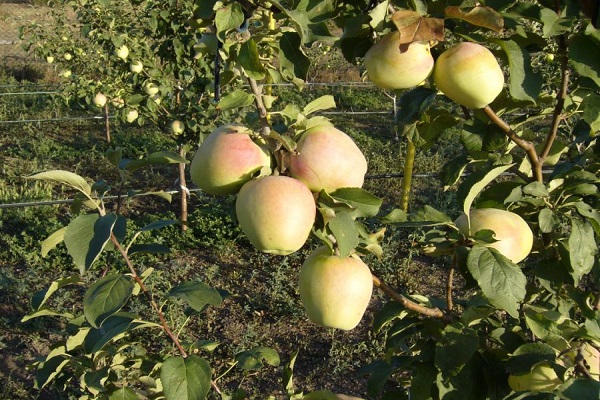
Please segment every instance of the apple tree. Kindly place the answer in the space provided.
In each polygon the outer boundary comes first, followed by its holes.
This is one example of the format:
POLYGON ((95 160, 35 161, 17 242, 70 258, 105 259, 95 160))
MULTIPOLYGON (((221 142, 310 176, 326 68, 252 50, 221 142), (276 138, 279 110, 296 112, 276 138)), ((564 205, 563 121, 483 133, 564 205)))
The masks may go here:
MULTIPOLYGON (((387 347, 379 359, 360 369, 369 381, 366 396, 389 399, 520 398, 596 399, 600 390, 600 265, 597 260, 600 225, 598 186, 600 112, 600 40, 597 3, 571 0, 509 1, 268 1, 212 1, 190 3, 186 15, 167 11, 186 2, 171 2, 139 26, 140 32, 166 25, 157 40, 180 57, 181 64, 172 70, 175 81, 162 81, 158 66, 138 77, 138 90, 150 79, 169 96, 161 104, 134 91, 115 92, 126 106, 165 109, 170 116, 193 108, 201 116, 216 115, 211 123, 204 121, 198 131, 212 132, 198 150, 198 165, 212 165, 191 171, 193 180, 216 194, 237 193, 236 206, 240 227, 257 250, 284 255, 297 250, 311 233, 324 243, 308 257, 299 274, 299 292, 308 316, 315 324, 351 330, 365 311, 374 286, 391 298, 377 313, 372 327, 387 347), (402 207, 380 216, 381 200, 361 188, 364 178, 363 157, 348 137, 317 112, 336 106, 329 95, 302 106, 276 103, 267 88, 273 83, 290 82, 301 88, 311 64, 305 50, 319 41, 336 45, 349 62, 365 65, 366 79, 400 97, 401 110, 396 121, 412 152, 428 148, 450 132, 460 137, 462 153, 439 170, 443 186, 456 192, 457 204, 452 214, 426 206, 410 211, 406 199, 398 199, 402 207), (421 236, 415 245, 425 256, 441 258, 446 279, 446 295, 402 294, 371 273, 361 257, 373 265, 382 252, 381 241, 386 230, 411 229, 421 236), (373 232, 363 219, 377 217, 382 229, 373 232), (239 156, 227 157, 234 148, 229 139, 242 143, 239 156), (351 158, 354 169, 346 170, 346 160, 351 158), (267 166, 263 161, 265 150, 271 159, 267 166)), ((211 391, 221 393, 209 362, 180 342, 143 282, 152 269, 139 273, 130 256, 136 250, 157 248, 134 244, 141 234, 174 223, 160 220, 128 236, 123 216, 108 212, 102 196, 113 189, 100 181, 94 184, 66 171, 49 171, 31 177, 59 182, 79 192, 80 205, 96 211, 82 214, 43 243, 45 252, 64 240, 83 276, 102 252, 117 251, 125 265, 88 285, 79 315, 61 315, 69 320, 70 336, 39 364, 38 377, 42 386, 54 380, 65 385, 76 374, 86 392, 134 396, 141 383, 147 397, 204 398, 211 391), (125 361, 121 352, 134 329, 158 328, 174 343, 175 351, 158 354, 149 367, 136 358, 125 361), (148 321, 121 309, 145 292, 158 322, 148 321), (124 385, 115 379, 123 365, 141 367, 142 380, 124 385), (90 359, 111 358, 112 362, 90 366, 90 359)), ((167 295, 187 301, 195 316, 221 300, 220 293, 202 283, 175 284, 167 295)), ((128 59, 139 50, 143 65, 155 65, 165 47, 144 47, 123 23, 121 40, 106 36, 113 52, 128 46, 128 59)), ((274 350, 260 347, 234 356, 241 369, 280 362, 274 350)), ((167 157, 124 162, 116 149, 107 155, 119 170, 134 170, 156 162, 179 162, 167 157)), ((54 282, 48 290, 36 296, 34 316, 53 315, 44 302, 57 288, 81 281, 74 278, 54 282)), ((126 72, 122 52, 111 57, 129 79, 134 72, 126 72)), ((82 14, 95 12, 90 1, 77 6, 82 14)), ((304 398, 336 398, 333 393, 317 392, 304 398)), ((153 11, 153 2, 124 2, 153 11)), ((289 392, 290 397, 302 398, 302 393, 289 392)))

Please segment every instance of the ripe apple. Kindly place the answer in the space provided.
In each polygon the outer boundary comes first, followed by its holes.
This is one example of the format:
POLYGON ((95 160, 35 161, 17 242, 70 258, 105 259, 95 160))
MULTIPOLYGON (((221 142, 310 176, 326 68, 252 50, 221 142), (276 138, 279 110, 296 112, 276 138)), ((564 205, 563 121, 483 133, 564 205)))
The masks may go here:
POLYGON ((302 181, 314 192, 318 192, 323 189, 330 192, 343 187, 362 187, 367 169, 367 162, 362 152, 351 138, 343 132, 330 125, 322 125, 311 128, 303 133, 298 143, 297 153, 291 156, 289 169, 291 176, 302 181))
POLYGON ((190 166, 191 178, 195 185, 208 193, 216 195, 223 195, 236 193, 239 189, 255 175, 265 168, 270 168, 271 158, 266 149, 253 141, 249 130, 245 127, 237 125, 224 125, 214 130, 203 142, 195 154, 190 166))
POLYGON ((533 234, 527 223, 517 214, 504 210, 492 208, 479 209, 471 210, 469 218, 464 214, 458 217, 455 223, 459 229, 465 236, 470 237, 480 230, 492 230, 495 234, 494 238, 498 241, 487 245, 494 248, 513 262, 517 263, 525 259, 531 251, 533 243, 533 234))
POLYGON ((441 54, 436 61, 433 74, 433 78, 436 85, 445 95, 454 101, 468 108, 477 109, 483 108, 494 100, 502 91, 504 84, 504 75, 495 57, 488 49, 481 45, 469 42, 463 42, 452 47, 441 54))
POLYGON ((138 117, 139 115, 137 110, 133 109, 131 111, 130 109, 126 115, 126 118, 127 122, 131 123, 135 121, 138 117))
POLYGON ((116 49, 116 53, 117 57, 121 58, 122 60, 126 60, 129 54, 129 50, 127 46, 125 45, 123 45, 116 49))
POLYGON ((138 60, 130 64, 130 71, 134 73, 140 73, 143 69, 143 64, 142 62, 138 60))
POLYGON ((354 256, 342 257, 332 254, 328 247, 324 246, 315 250, 304 262, 299 272, 299 294, 305 310, 310 320, 319 325, 346 330, 350 330, 357 326, 365 312, 371 297, 373 286, 372 275, 368 266, 359 258, 354 256))
POLYGON ((303 183, 296 179, 286 176, 275 176, 271 175, 251 180, 243 185, 238 194, 236 201, 236 213, 239 225, 254 247, 262 252, 280 255, 288 255, 300 249, 309 237, 316 215, 316 206, 312 193, 303 183))
POLYGON ((518 375, 509 374, 508 381, 509 387, 516 392, 528 391, 535 392, 551 392, 561 385, 562 381, 558 377, 555 371, 549 364, 544 362, 533 367, 529 373, 518 375))
POLYGON ((428 42, 416 42, 400 45, 400 34, 397 30, 385 36, 371 47, 364 56, 364 63, 369 79, 376 85, 385 89, 404 89, 416 86, 422 82, 430 75, 434 65, 434 60, 430 52, 430 46, 428 42))
POLYGON ((179 120, 173 120, 170 127, 173 134, 178 135, 182 134, 184 132, 185 126, 183 122, 179 120))
POLYGON ((102 93, 97 93, 93 99, 93 101, 94 105, 101 108, 104 107, 107 102, 107 97, 102 93))
POLYGON ((149 96, 153 96, 159 93, 159 88, 156 84, 152 82, 147 82, 144 88, 144 89, 147 95, 148 94, 149 96))

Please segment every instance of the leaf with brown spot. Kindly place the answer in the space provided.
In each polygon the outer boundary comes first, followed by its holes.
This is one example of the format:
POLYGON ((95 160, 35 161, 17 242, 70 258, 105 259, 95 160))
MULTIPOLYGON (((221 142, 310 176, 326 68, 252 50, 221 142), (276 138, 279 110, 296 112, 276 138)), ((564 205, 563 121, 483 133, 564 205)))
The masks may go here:
POLYGON ((503 16, 493 9, 487 6, 475 6, 469 10, 458 6, 448 6, 445 10, 446 17, 463 20, 474 25, 483 27, 494 31, 499 32, 504 28, 503 16))
POLYGON ((406 10, 396 11, 392 17, 392 21, 397 27, 400 34, 400 44, 409 44, 414 42, 427 41, 444 41, 444 19, 425 17, 414 11, 406 10))

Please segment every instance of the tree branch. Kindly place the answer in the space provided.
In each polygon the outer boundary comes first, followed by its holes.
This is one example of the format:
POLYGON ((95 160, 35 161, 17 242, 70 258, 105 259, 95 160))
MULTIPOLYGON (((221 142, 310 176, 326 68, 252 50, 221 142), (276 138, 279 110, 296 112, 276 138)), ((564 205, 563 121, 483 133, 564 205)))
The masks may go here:
POLYGON ((377 277, 374 275, 372 275, 374 286, 378 288, 403 306, 410 310, 421 314, 430 317, 439 318, 447 322, 451 322, 450 316, 437 308, 429 308, 416 303, 412 301, 400 294, 395 291, 389 286, 383 282, 377 277))
POLYGON ((266 137, 268 137, 270 132, 270 125, 268 119, 268 112, 266 108, 262 99, 262 85, 259 85, 256 80, 252 78, 248 78, 248 80, 250 87, 255 99, 255 104, 259 115, 259 119, 261 124, 261 134, 266 137))
POLYGON ((446 293, 447 309, 450 313, 451 312, 453 308, 453 290, 454 286, 453 283, 453 278, 455 269, 456 261, 456 257, 454 257, 452 261, 452 263, 448 272, 448 275, 446 285, 446 293))
POLYGON ((512 128, 493 111, 488 104, 486 107, 482 109, 491 121, 501 128, 508 138, 516 144, 520 148, 525 151, 532 167, 533 176, 535 181, 543 182, 542 168, 542 164, 539 159, 533 143, 520 138, 512 128))

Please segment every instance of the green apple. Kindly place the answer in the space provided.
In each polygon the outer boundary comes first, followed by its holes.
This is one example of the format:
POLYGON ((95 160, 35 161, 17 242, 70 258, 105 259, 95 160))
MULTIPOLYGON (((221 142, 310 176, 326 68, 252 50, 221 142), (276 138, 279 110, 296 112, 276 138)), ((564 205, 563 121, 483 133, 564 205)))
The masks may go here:
POLYGON ((131 123, 133 122, 138 118, 139 114, 137 110, 133 109, 127 112, 126 117, 127 122, 131 123))
POLYGON ((111 104, 116 108, 123 108, 125 105, 125 101, 121 98, 118 97, 111 100, 111 104))
POLYGON ((385 89, 404 89, 413 87, 418 85, 428 77, 433 69, 434 65, 434 60, 430 52, 430 46, 428 42, 417 42, 400 45, 400 32, 394 31, 385 36, 371 47, 364 56, 364 63, 369 79, 376 85, 385 89))
POLYGON ((68 61, 72 59, 72 55, 69 53, 65 53, 63 56, 64 59, 68 61))
POLYGON ((496 58, 488 49, 481 45, 470 42, 463 42, 452 47, 441 54, 436 61, 433 74, 433 78, 437 88, 452 100, 468 108, 477 109, 483 108, 494 100, 500 93, 504 86, 504 76, 496 58))
POLYGON ((288 255, 300 249, 309 237, 316 215, 316 205, 311 191, 300 181, 287 176, 276 176, 270 175, 251 180, 243 185, 238 194, 235 207, 239 226, 255 248, 262 252, 279 255, 288 255))
POLYGON ((305 310, 310 320, 318 325, 345 330, 350 330, 357 326, 364 314, 371 298, 373 286, 372 275, 368 266, 357 256, 340 257, 331 253, 329 247, 324 246, 315 250, 304 262, 299 272, 299 294, 305 310))
POLYGON ((292 155, 290 159, 290 175, 302 181, 314 192, 324 190, 331 192, 343 187, 362 187, 367 169, 367 162, 363 154, 356 144, 348 135, 332 126, 324 124, 311 128, 302 134, 297 144, 297 153, 292 155))
POLYGON ((558 377, 553 368, 548 363, 544 362, 534 366, 529 373, 517 375, 509 374, 508 381, 509 387, 516 392, 521 392, 525 391, 534 392, 551 392, 560 386, 562 382, 558 377))
POLYGON ((143 64, 142 62, 138 60, 130 64, 130 71, 134 73, 138 73, 142 72, 143 68, 143 64))
POLYGON ((123 59, 121 60, 126 60, 129 54, 129 50, 127 46, 125 45, 123 45, 116 49, 116 53, 117 57, 123 59))
POLYGON ((144 87, 145 92, 150 96, 153 96, 159 93, 159 88, 156 84, 152 82, 148 82, 144 87))
POLYGON ((173 120, 170 126, 171 130, 172 133, 176 135, 180 135, 184 132, 185 126, 185 125, 182 121, 178 120, 173 120))
POLYGON ((68 78, 72 76, 72 74, 71 70, 63 70, 62 72, 61 70, 60 76, 65 77, 63 78, 68 78))
POLYGON ((517 263, 525 259, 531 251, 533 243, 533 234, 527 223, 517 214, 504 210, 492 208, 472 209, 468 219, 465 213, 458 217, 455 223, 461 232, 467 237, 471 237, 477 232, 481 230, 494 230, 496 242, 488 244, 488 246, 494 248, 513 262, 517 263))
POLYGON ((216 129, 208 135, 194 155, 190 167, 191 178, 194 184, 207 193, 218 195, 234 194, 247 182, 262 171, 270 173, 271 157, 265 147, 258 144, 251 137, 251 132, 248 128, 238 125, 224 125, 216 129))
POLYGON ((94 96, 93 101, 94 105, 101 108, 104 107, 107 102, 107 97, 102 93, 98 93, 94 96))
POLYGON ((47 56, 46 59, 47 63, 52 64, 54 61, 54 57, 52 56, 47 56))

